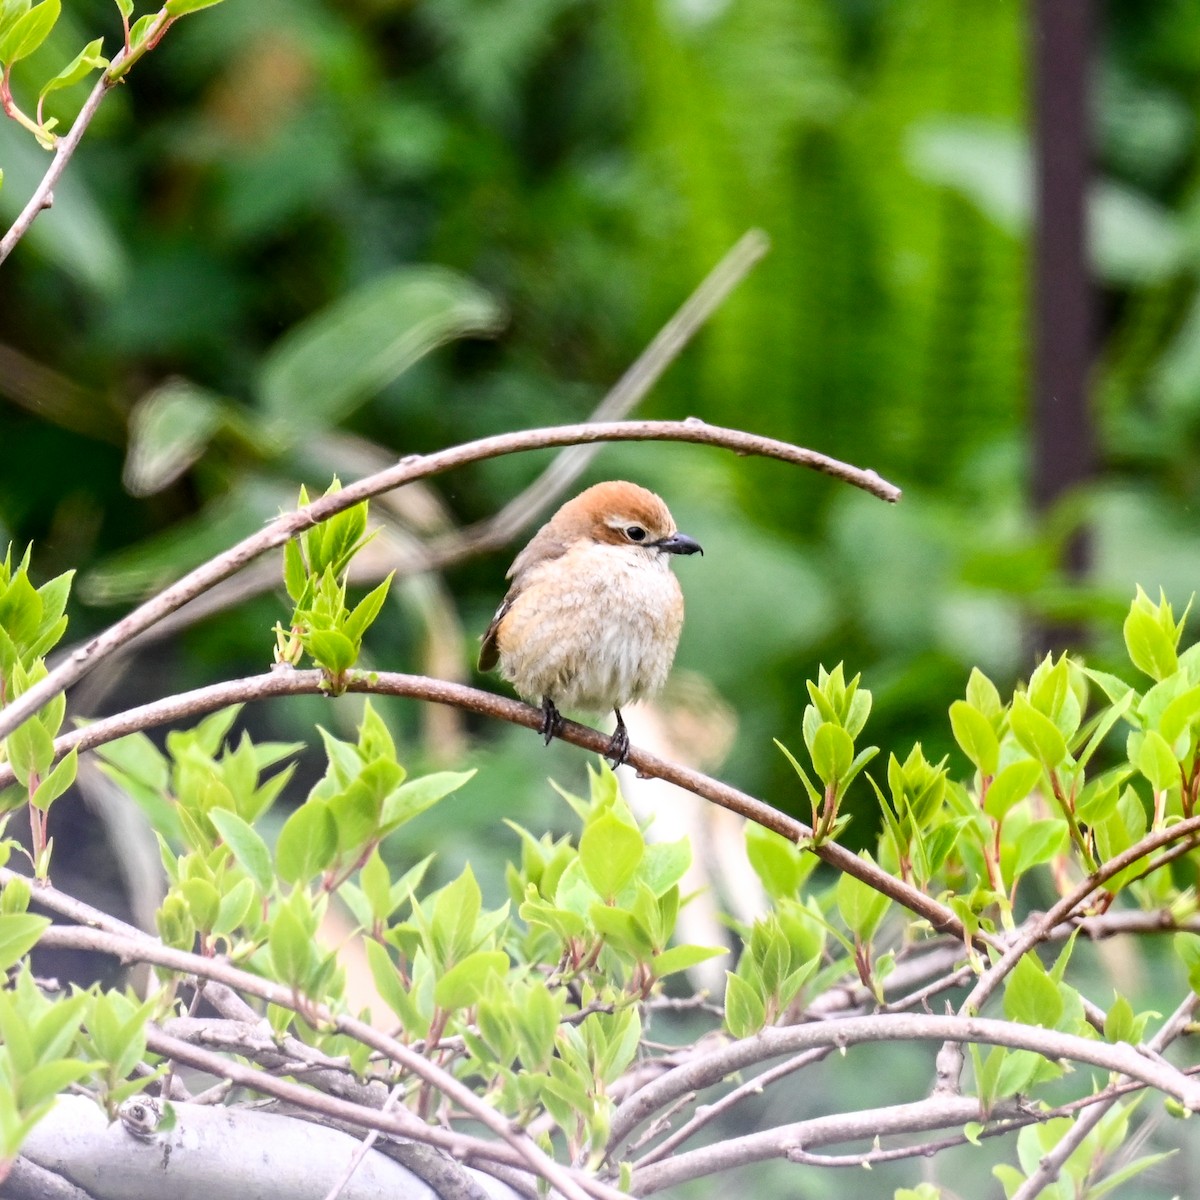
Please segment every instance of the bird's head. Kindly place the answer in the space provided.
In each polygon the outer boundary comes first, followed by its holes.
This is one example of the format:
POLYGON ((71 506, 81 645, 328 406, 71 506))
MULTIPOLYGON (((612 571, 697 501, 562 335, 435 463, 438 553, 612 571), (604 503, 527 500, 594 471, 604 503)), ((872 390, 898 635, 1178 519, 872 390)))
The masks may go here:
POLYGON ((583 538, 602 544, 638 548, 665 553, 689 555, 704 552, 697 541, 678 531, 668 508, 659 496, 640 486, 626 481, 610 481, 591 486, 560 508, 549 523, 559 537, 568 542, 583 538))

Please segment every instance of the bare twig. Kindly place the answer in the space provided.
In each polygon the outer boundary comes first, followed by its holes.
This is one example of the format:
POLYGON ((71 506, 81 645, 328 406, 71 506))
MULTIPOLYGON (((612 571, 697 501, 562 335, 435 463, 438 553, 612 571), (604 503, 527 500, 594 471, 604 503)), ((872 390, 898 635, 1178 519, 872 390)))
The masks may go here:
MULTIPOLYGON (((51 163, 30 199, 0 242, 0 264, 5 260, 32 225, 39 213, 53 205, 53 190, 61 177, 104 98, 113 84, 108 71, 104 71, 93 88, 67 134, 58 141, 51 163)), ((112 65, 118 64, 125 57, 123 49, 112 61, 112 65)))
MULTIPOLYGON (((325 1196, 323 1200, 338 1200, 354 1173, 377 1141, 380 1130, 370 1129, 347 1164, 342 1174, 325 1196)), ((402 1092, 402 1085, 396 1084, 391 1090, 386 1100, 379 1111, 384 1115, 394 1107, 402 1092)))
POLYGON ((745 432, 712 426, 696 419, 679 422, 632 421, 564 426, 498 435, 431 454, 408 456, 396 465, 315 500, 311 505, 272 520, 265 528, 187 574, 183 578, 74 651, 68 659, 0 711, 0 737, 6 737, 31 715, 142 631, 269 550, 278 547, 302 531, 359 502, 406 483, 481 460, 533 449, 611 441, 677 441, 722 447, 740 454, 768 457, 817 470, 893 502, 899 499, 900 491, 872 471, 860 469, 800 447, 745 432))
POLYGON ((612 1145, 627 1137, 639 1124, 679 1095, 709 1087, 733 1073, 769 1059, 821 1047, 841 1048, 865 1042, 935 1040, 999 1045, 1030 1050, 1052 1060, 1068 1059, 1128 1074, 1200 1111, 1200 1086, 1175 1067, 1150 1057, 1125 1044, 1113 1045, 1083 1037, 996 1019, 924 1014, 876 1014, 787 1027, 769 1027, 753 1037, 730 1044, 672 1070, 646 1086, 617 1109, 610 1128, 612 1145))
MULTIPOLYGON (((263 675, 223 683, 155 702, 88 725, 56 740, 56 755, 75 747, 83 751, 132 732, 191 717, 233 704, 274 696, 323 693, 327 684, 320 671, 277 670, 263 675)), ((384 672, 358 673, 347 683, 347 691, 396 695, 454 705, 486 716, 541 730, 541 711, 523 703, 466 686, 427 677, 384 672)), ((702 773, 633 748, 626 761, 642 775, 662 779, 743 816, 795 842, 806 842, 813 834, 807 825, 758 799, 702 773)), ((962 937, 962 926, 951 910, 873 863, 830 841, 807 847, 826 863, 861 880, 929 922, 937 929, 962 937)), ((608 745, 608 735, 572 721, 563 721, 559 738, 602 755, 608 745)), ((0 786, 4 786, 10 767, 0 765, 0 786)))

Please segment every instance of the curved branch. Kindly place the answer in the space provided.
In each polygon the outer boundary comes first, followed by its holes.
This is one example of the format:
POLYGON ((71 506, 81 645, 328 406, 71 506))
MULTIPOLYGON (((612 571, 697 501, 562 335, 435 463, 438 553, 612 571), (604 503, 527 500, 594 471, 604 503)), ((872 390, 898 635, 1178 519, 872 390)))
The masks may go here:
POLYGON ((890 1041, 939 1041, 988 1044, 1030 1050, 1052 1060, 1067 1059, 1126 1074, 1175 1098, 1191 1110, 1200 1112, 1200 1085, 1170 1064, 1147 1056, 1127 1044, 1110 1044, 1075 1035, 996 1019, 922 1014, 881 1014, 873 1016, 845 1018, 798 1026, 767 1028, 754 1037, 743 1039, 667 1072, 626 1101, 614 1115, 611 1128, 611 1144, 623 1139, 643 1121, 679 1096, 716 1084, 730 1074, 770 1058, 802 1052, 820 1046, 844 1047, 867 1042, 890 1041))
POLYGON ((305 508, 285 514, 225 552, 197 568, 79 648, 38 683, 0 710, 0 738, 6 737, 23 722, 129 640, 210 587, 233 574, 265 552, 279 546, 297 534, 359 502, 409 482, 478 461, 528 450, 611 441, 676 441, 721 447, 739 454, 761 456, 817 470, 892 502, 899 500, 900 490, 869 470, 863 470, 802 447, 737 430, 727 429, 691 419, 683 421, 630 421, 562 426, 497 435, 424 456, 412 454, 393 466, 319 498, 305 508))
MULTIPOLYGON (((148 704, 83 727, 55 740, 56 756, 73 749, 86 750, 128 734, 247 701, 293 694, 320 694, 327 691, 326 679, 320 671, 283 669, 207 687, 148 704)), ((347 683, 348 692, 395 695, 446 704, 541 731, 542 712, 524 703, 470 687, 427 677, 386 672, 358 672, 347 683)), ((696 771, 633 748, 626 761, 642 775, 662 779, 732 811, 797 843, 811 839, 812 831, 806 824, 742 791, 696 771)), ((936 928, 962 938, 962 925, 951 910, 873 863, 830 841, 806 847, 828 864, 855 877, 931 923, 936 928)), ((559 738, 596 754, 605 754, 610 737, 584 725, 564 720, 559 738)), ((13 781, 10 767, 0 763, 0 788, 13 781)))

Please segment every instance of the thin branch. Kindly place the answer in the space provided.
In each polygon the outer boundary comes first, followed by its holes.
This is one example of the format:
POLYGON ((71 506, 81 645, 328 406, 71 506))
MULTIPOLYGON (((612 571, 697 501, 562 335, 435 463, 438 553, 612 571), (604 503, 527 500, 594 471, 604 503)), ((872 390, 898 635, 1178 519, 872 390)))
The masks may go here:
POLYGON ((3 263, 43 210, 53 205, 53 191, 75 152, 82 138, 113 83, 108 71, 123 61, 126 52, 122 50, 113 59, 109 69, 103 72, 88 97, 67 134, 58 140, 54 155, 46 172, 26 205, 0 242, 0 263, 3 263))
POLYGON ((635 1164, 635 1169, 643 1169, 668 1156, 713 1120, 750 1096, 760 1095, 772 1084, 824 1059, 833 1051, 832 1046, 808 1051, 761 1073, 732 1090, 713 1103, 699 1106, 691 1118, 674 1133, 656 1145, 635 1164))
POLYGON ((730 1074, 769 1059, 824 1046, 841 1048, 866 1042, 943 1040, 952 1042, 989 1044, 1033 1051, 1051 1060, 1068 1059, 1127 1074, 1178 1099, 1187 1107, 1200 1111, 1200 1085, 1171 1065, 1148 1057, 1127 1044, 1112 1045, 1088 1038, 997 1019, 923 1014, 880 1014, 785 1027, 768 1027, 753 1037, 738 1041, 672 1070, 646 1086, 618 1108, 612 1119, 611 1144, 623 1139, 643 1121, 680 1095, 714 1085, 730 1074))
POLYGON ((265 528, 187 574, 183 578, 74 651, 67 660, 0 711, 0 739, 7 736, 30 716, 142 631, 269 550, 282 545, 292 537, 356 503, 409 482, 478 461, 527 450, 610 441, 676 441, 721 447, 741 454, 767 457, 817 470, 895 503, 900 491, 872 471, 860 469, 797 446, 737 430, 711 426, 697 419, 672 422, 632 421, 564 426, 497 435, 424 456, 411 455, 392 467, 315 500, 311 505, 272 520, 265 528))
POLYGON ((687 1181, 768 1159, 791 1158, 816 1146, 862 1140, 873 1140, 879 1136, 958 1127, 981 1118, 978 1100, 958 1097, 940 1097, 913 1103, 821 1117, 722 1141, 633 1172, 633 1194, 644 1196, 687 1181))
MULTIPOLYGON (((320 671, 285 669, 198 689, 95 722, 55 740, 56 755, 75 747, 82 751, 136 731, 200 715, 236 703, 292 694, 322 694, 327 682, 320 671)), ((455 706, 540 731, 543 719, 540 709, 468 686, 420 676, 383 672, 353 674, 347 685, 347 691, 403 696, 455 706)), ((797 842, 806 842, 813 835, 808 826, 758 799, 699 772, 633 748, 626 761, 644 776, 663 779, 797 842)), ((929 922, 937 929, 962 937, 962 926, 951 910, 871 862, 830 841, 806 847, 827 864, 858 879, 929 922)), ((590 727, 566 720, 557 736, 564 741, 603 755, 610 737, 590 727)), ((0 787, 10 780, 11 767, 0 765, 0 787)))
MULTIPOLYGON (((323 1200, 338 1200, 353 1175, 377 1141, 380 1131, 372 1128, 367 1133, 345 1167, 344 1171, 325 1196, 323 1200)), ((387 1114, 395 1105, 402 1093, 402 1084, 396 1084, 391 1090, 385 1102, 379 1110, 381 1114, 387 1114)))

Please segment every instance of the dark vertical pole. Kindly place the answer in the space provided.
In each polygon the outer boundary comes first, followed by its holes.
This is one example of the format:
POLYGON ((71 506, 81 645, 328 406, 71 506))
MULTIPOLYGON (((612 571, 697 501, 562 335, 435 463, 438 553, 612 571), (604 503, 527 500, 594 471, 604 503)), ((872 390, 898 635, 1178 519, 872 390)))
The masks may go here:
MULTIPOLYGON (((1092 0, 1032 0, 1033 28, 1032 42, 1035 191, 1032 465, 1032 500, 1039 511, 1047 510, 1065 492, 1092 477, 1095 465, 1095 441, 1088 401, 1089 377, 1093 356, 1093 311, 1087 252, 1086 201, 1090 167, 1089 70, 1092 36, 1092 0)), ((1081 532, 1069 545, 1063 566, 1072 577, 1085 573, 1089 560, 1087 537, 1081 532)), ((1034 631, 1040 651, 1061 646, 1077 632, 1058 627, 1034 631)))

